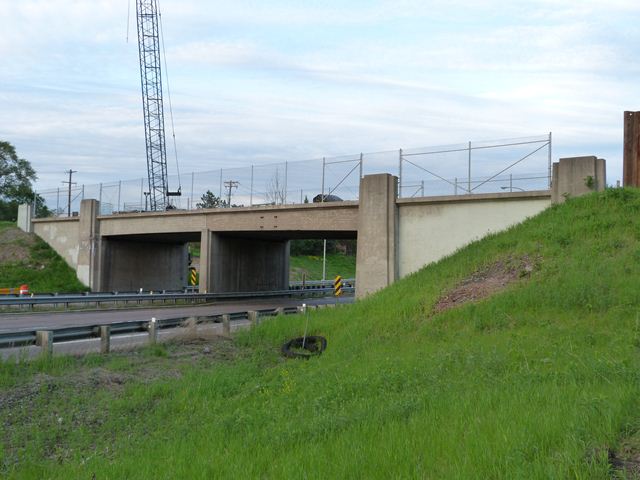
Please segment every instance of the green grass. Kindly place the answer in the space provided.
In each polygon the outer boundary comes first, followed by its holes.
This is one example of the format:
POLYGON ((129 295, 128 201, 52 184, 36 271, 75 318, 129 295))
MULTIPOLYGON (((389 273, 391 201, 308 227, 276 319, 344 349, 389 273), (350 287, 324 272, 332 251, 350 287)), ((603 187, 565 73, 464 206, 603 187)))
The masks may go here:
MULTIPOLYGON (((35 237, 32 245, 21 239, 17 239, 11 243, 26 247, 29 252, 29 256, 26 260, 11 261, 0 264, 0 288, 15 288, 27 283, 31 292, 79 292, 88 290, 77 278, 73 270, 55 251, 39 238, 35 237)), ((11 229, 16 229, 15 224, 11 222, 0 222, 0 234, 11 229)))
MULTIPOLYGON (((81 391, 69 395, 65 403, 45 390, 25 422, 13 425, 0 451, 8 478, 210 478, 385 478, 492 479, 535 478, 610 479, 607 453, 640 430, 640 191, 617 188, 555 206, 509 231, 488 237, 352 306, 312 313, 309 333, 327 336, 328 348, 322 356, 306 361, 285 361, 277 355, 281 342, 304 331, 304 319, 298 316, 282 317, 236 336, 235 344, 247 354, 206 368, 185 368, 180 378, 132 381, 118 394, 101 391, 91 397, 81 391), (436 314, 431 310, 440 296, 474 271, 499 260, 526 255, 541 259, 533 273, 490 298, 436 314), (55 420, 60 408, 76 412, 94 412, 98 421, 83 420, 73 429, 55 420)), ((89 358, 11 366, 4 364, 0 379, 5 390, 18 388, 44 372, 56 376, 101 362, 101 368, 116 368, 95 356, 89 358)), ((4 426, 9 410, 3 409, 0 420, 4 426)), ((172 361, 152 353, 155 362, 172 361)))
MULTIPOLYGON (((307 280, 322 280, 322 256, 290 256, 290 281, 301 281, 304 272, 307 280)), ((332 279, 339 275, 345 278, 355 278, 355 270, 356 256, 337 254, 328 254, 326 260, 326 279, 332 279)))

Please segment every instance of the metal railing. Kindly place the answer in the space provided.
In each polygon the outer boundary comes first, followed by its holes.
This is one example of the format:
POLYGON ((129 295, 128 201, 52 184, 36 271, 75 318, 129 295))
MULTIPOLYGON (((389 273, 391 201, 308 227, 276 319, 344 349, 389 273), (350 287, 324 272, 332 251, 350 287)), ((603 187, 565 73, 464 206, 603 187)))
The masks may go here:
MULTIPOLYGON (((72 294, 42 294, 27 296, 0 296, 0 307, 13 307, 33 309, 36 305, 63 305, 66 309, 72 305, 85 304, 94 304, 97 308, 104 304, 116 304, 121 303, 125 305, 132 303, 138 304, 171 303, 175 304, 179 301, 198 303, 213 301, 254 298, 267 298, 287 296, 312 296, 329 294, 333 292, 333 286, 329 287, 326 282, 315 283, 304 288, 300 285, 294 285, 289 289, 264 292, 205 293, 185 292, 119 292, 72 294)), ((350 281, 347 287, 342 290, 352 294, 355 290, 355 281, 350 281)))
MULTIPOLYGON (((122 335, 149 331, 151 320, 135 320, 125 322, 93 324, 92 325, 56 328, 46 330, 53 335, 53 343, 75 340, 90 339, 100 337, 100 326, 109 326, 110 335, 122 335)), ((152 319, 158 329, 166 329, 180 327, 187 321, 194 318, 200 323, 221 323, 224 315, 229 315, 229 320, 249 320, 249 311, 241 311, 227 314, 218 314, 207 316, 184 316, 162 319, 152 319)), ((26 330, 0 333, 0 348, 35 345, 37 340, 37 332, 43 329, 36 330, 26 330)), ((298 307, 281 307, 277 308, 256 310, 258 317, 268 317, 283 314, 293 314, 298 313, 298 307)))
MULTIPOLYGON (((173 198, 175 208, 189 210, 199 208, 206 193, 210 192, 221 202, 216 206, 249 206, 294 204, 319 201, 329 195, 345 200, 358 199, 360 178, 365 174, 382 173, 393 173, 399 176, 399 196, 415 196, 418 192, 423 196, 486 192, 492 188, 496 191, 507 185, 507 172, 522 190, 541 190, 540 176, 545 176, 547 189, 551 178, 552 133, 544 136, 489 142, 473 142, 445 147, 427 147, 364 153, 302 161, 292 161, 191 173, 182 177, 170 176, 169 185, 182 185, 183 196, 173 198)), ((53 216, 66 216, 68 210, 78 213, 81 200, 91 198, 100 200, 100 214, 105 215, 130 212, 146 211, 147 186, 144 178, 131 180, 76 186, 71 189, 71 206, 67 205, 68 189, 61 188, 37 191, 53 216)))

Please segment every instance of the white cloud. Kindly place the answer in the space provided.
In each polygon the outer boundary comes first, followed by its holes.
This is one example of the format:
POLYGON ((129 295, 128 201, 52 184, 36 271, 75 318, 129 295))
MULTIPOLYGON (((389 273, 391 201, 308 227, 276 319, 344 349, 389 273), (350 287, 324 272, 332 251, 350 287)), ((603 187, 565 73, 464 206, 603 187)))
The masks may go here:
MULTIPOLYGON (((556 1, 513 2, 468 0, 348 2, 328 1, 311 5, 284 1, 215 2, 162 0, 162 6, 179 149, 185 171, 217 168, 230 162, 244 164, 461 141, 554 132, 559 149, 609 156, 611 176, 619 172, 622 110, 636 109, 639 100, 633 80, 637 76, 636 55, 640 42, 633 20, 640 11, 638 2, 556 1)), ((0 72, 0 137, 16 144, 21 155, 33 161, 44 185, 57 184, 59 173, 68 167, 82 171, 88 182, 144 175, 145 167, 134 15, 133 6, 129 45, 125 44, 126 2, 54 0, 0 0, 0 54, 8 68, 0 72)))

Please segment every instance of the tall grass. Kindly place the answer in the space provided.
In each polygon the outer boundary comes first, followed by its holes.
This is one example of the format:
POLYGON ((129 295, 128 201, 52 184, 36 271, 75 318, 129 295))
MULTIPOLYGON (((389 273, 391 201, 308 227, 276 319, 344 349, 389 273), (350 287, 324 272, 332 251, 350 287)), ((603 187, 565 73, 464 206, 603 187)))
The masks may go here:
MULTIPOLYGON (((610 478, 607 449, 616 447, 621 438, 640 429, 639 347, 640 343, 640 191, 615 189, 558 205, 506 232, 490 236, 352 306, 312 313, 309 333, 325 335, 330 345, 322 356, 306 361, 286 361, 277 356, 280 343, 304 331, 303 317, 278 317, 236 337, 236 343, 252 352, 250 356, 209 369, 187 369, 181 379, 131 384, 121 396, 103 396, 90 402, 109 412, 95 437, 82 428, 66 432, 59 440, 71 452, 61 461, 52 460, 26 435, 17 466, 5 469, 9 478, 181 478, 439 478, 447 479, 524 478, 610 478), (539 257, 539 266, 531 274, 493 297, 436 314, 432 310, 439 296, 473 272, 506 257, 539 257)), ((45 424, 47 435, 55 435, 59 425, 45 424)))

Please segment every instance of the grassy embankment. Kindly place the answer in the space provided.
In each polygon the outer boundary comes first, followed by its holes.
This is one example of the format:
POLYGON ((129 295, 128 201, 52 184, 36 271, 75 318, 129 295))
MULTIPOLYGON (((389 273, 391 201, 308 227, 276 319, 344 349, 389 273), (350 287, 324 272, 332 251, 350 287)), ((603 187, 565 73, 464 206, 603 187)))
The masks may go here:
MULTIPOLYGON (((1 366, 0 374, 3 396, 39 385, 32 400, 1 409, 3 473, 10 478, 254 478, 540 478, 610 478, 607 448, 617 449, 640 429, 640 192, 617 189, 567 202, 503 233, 488 237, 352 306, 312 313, 309 331, 328 337, 328 350, 310 361, 284 361, 277 353, 282 341, 303 332, 304 320, 298 316, 280 318, 238 335, 234 341, 238 354, 206 366, 194 360, 169 377, 144 380, 150 369, 143 364, 133 378, 116 388, 62 389, 64 396, 42 383, 80 372, 125 372, 134 367, 123 357, 94 356, 1 366), (472 274, 498 262, 518 264, 518 258, 534 259, 535 268, 487 299, 434 313, 438 299, 472 274)), ((155 363, 171 369, 171 349, 156 349, 155 363)))
POLYGON ((13 222, 0 222, 0 288, 14 288, 27 283, 31 292, 78 292, 88 290, 77 279, 74 272, 58 254, 43 241, 34 235, 28 235, 18 229, 13 222))

